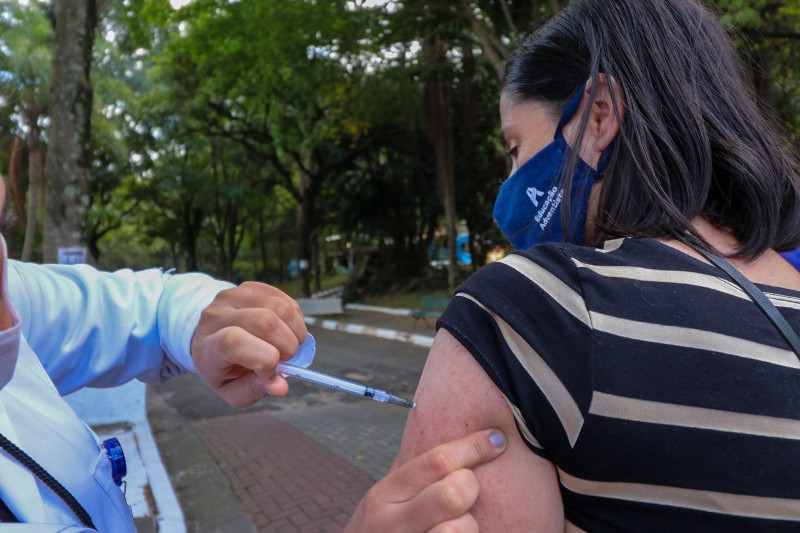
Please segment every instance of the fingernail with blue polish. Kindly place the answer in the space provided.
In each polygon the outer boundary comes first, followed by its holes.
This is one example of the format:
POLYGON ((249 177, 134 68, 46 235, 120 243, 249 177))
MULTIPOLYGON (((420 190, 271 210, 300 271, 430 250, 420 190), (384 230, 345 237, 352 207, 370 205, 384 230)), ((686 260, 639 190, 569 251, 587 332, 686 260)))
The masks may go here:
POLYGON ((498 431, 494 430, 489 434, 489 439, 492 445, 497 449, 503 449, 506 445, 506 440, 504 434, 498 431))

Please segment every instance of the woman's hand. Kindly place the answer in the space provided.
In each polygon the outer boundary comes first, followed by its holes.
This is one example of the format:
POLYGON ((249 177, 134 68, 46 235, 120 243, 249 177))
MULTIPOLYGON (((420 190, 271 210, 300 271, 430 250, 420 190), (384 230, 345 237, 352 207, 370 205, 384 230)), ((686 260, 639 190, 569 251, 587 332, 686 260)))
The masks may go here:
POLYGON ((288 392, 288 385, 283 377, 274 372, 278 363, 289 359, 297 352, 299 344, 305 340, 307 331, 302 312, 296 302, 277 288, 261 283, 247 282, 237 287, 222 291, 203 312, 191 342, 191 354, 199 375, 216 392, 233 407, 248 407, 267 395, 282 396, 288 392))
POLYGON ((477 498, 479 490, 478 480, 471 469, 496 458, 506 449, 506 437, 498 430, 484 430, 434 448, 411 460, 399 468, 395 468, 368 491, 357 507, 345 531, 349 533, 384 531, 416 533, 421 532, 478 532, 478 524, 469 512, 477 498))

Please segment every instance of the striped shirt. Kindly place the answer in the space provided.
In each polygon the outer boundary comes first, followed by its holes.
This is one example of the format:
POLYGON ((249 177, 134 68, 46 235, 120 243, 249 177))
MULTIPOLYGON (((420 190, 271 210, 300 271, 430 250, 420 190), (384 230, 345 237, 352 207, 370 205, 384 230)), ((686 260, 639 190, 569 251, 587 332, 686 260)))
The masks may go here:
MULTIPOLYGON (((509 402, 521 435, 533 452, 556 464, 568 525, 588 531, 736 531, 741 530, 800 531, 800 360, 761 310, 722 271, 649 238, 630 238, 609 241, 597 248, 552 243, 509 256, 480 270, 463 284, 436 326, 446 328, 471 352, 509 402)), ((796 330, 800 331, 800 292, 760 285, 796 330)))

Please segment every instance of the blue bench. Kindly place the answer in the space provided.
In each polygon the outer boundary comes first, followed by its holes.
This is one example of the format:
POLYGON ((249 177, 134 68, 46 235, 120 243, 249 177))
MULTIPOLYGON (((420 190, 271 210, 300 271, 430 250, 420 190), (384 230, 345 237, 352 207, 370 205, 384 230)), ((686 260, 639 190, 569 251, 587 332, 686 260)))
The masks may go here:
POLYGON ((426 295, 422 297, 419 308, 411 311, 411 316, 415 318, 414 325, 416 328, 417 320, 422 319, 427 326, 427 317, 438 318, 446 308, 450 302, 451 298, 439 296, 426 295))

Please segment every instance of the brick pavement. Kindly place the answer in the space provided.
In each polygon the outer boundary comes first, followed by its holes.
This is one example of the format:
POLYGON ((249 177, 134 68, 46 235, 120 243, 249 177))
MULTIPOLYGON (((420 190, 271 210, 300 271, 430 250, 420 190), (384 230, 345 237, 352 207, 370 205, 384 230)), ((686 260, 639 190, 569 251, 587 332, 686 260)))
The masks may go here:
MULTIPOLYGON (((361 497, 376 480, 385 475, 394 459, 409 410, 400 407, 373 402, 299 382, 293 383, 287 398, 265 400, 244 412, 229 407, 198 380, 186 378, 149 388, 147 409, 154 436, 184 514, 189 533, 327 532, 341 531, 361 497)), ((411 399, 428 350, 411 344, 314 329, 319 346, 325 346, 316 363, 319 369, 348 379, 361 380, 411 399)), ((388 318, 400 330, 410 324, 388 318)))
POLYGON ((409 410, 404 408, 342 395, 338 393, 339 401, 324 400, 316 404, 274 412, 274 416, 288 423, 349 463, 367 474, 375 481, 386 475, 395 459, 409 410))
POLYGON ((195 425, 206 445, 228 479, 232 489, 242 502, 260 530, 270 532, 328 532, 341 531, 358 502, 374 481, 371 477, 285 422, 266 412, 257 412, 200 421, 195 425))

